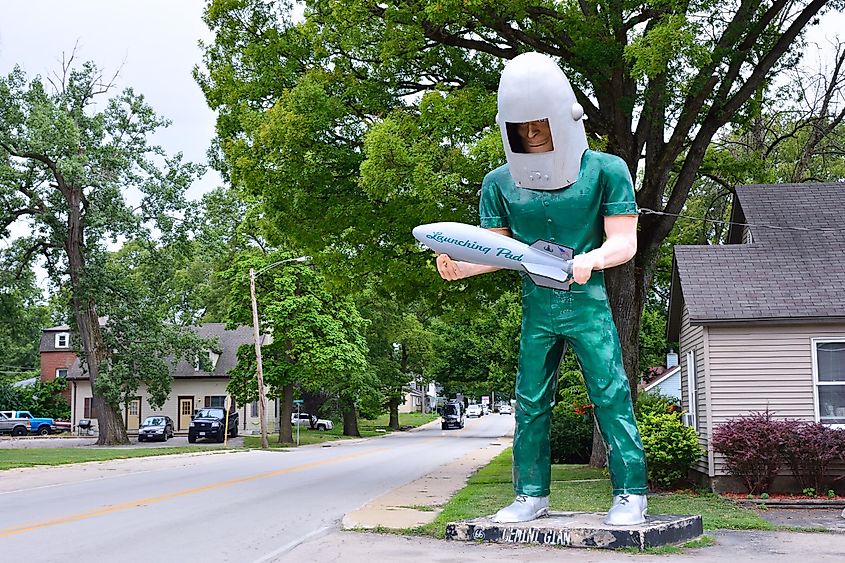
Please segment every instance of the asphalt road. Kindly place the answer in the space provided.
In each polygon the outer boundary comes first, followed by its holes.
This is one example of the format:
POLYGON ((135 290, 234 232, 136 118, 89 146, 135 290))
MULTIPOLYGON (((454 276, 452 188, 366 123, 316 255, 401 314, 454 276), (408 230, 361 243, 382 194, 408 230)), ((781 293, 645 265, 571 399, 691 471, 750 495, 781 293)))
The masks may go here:
POLYGON ((16 470, 0 474, 0 551, 5 561, 52 562, 217 561, 257 562, 277 560, 301 543, 334 532, 344 514, 383 494, 512 431, 513 416, 491 415, 469 421, 464 430, 441 431, 439 425, 372 439, 284 451, 254 451, 193 456, 175 456, 52 468, 48 471, 16 470))

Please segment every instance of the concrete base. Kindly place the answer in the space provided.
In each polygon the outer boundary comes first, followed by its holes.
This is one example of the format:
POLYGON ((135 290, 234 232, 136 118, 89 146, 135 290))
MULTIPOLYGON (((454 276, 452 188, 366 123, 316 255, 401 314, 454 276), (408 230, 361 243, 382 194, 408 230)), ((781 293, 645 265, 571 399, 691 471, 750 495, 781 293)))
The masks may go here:
POLYGON ((448 524, 446 530, 446 540, 454 540, 517 544, 531 544, 610 549, 634 547, 640 549, 678 543, 700 536, 703 532, 702 516, 657 515, 648 517, 644 524, 629 527, 609 526, 603 523, 605 513, 553 512, 549 516, 525 523, 505 524, 494 523, 489 517, 468 521, 448 524))

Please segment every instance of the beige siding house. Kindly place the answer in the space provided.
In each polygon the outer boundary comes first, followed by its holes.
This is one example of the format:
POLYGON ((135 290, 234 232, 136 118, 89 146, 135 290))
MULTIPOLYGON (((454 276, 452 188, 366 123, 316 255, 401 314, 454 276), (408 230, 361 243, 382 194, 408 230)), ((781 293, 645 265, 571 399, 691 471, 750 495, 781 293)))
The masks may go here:
MULTIPOLYGON (((705 453, 693 468, 696 475, 717 490, 735 487, 736 482, 728 478, 723 460, 712 448, 713 429, 735 417, 768 410, 776 417, 814 421, 845 429, 845 229, 841 228, 845 212, 845 184, 738 186, 729 243, 721 246, 676 246, 670 300, 669 340, 679 340, 682 396, 686 424, 695 427, 705 453)), ((787 472, 780 484, 788 487, 787 472)))
MULTIPOLYGON (((237 364, 237 351, 240 346, 253 343, 252 327, 239 327, 233 330, 226 330, 224 323, 206 323, 195 328, 201 337, 216 339, 219 345, 216 350, 208 352, 208 361, 192 363, 182 361, 172 368, 173 379, 170 396, 160 408, 152 408, 148 401, 148 395, 144 387, 139 388, 136 397, 123 407, 124 420, 129 434, 136 434, 141 421, 151 415, 166 415, 173 419, 176 434, 187 432, 191 417, 195 410, 203 407, 224 406, 227 394, 228 372, 237 364)), ((78 358, 74 356, 73 361, 65 373, 69 383, 69 397, 71 408, 71 421, 74 432, 79 431, 79 420, 92 420, 92 432, 97 433, 97 414, 92 405, 92 393, 89 378, 82 370, 78 358)), ((239 433, 258 433, 259 421, 257 405, 253 403, 245 405, 236 405, 239 415, 239 433)), ((42 364, 52 357, 42 344, 42 364)), ((274 406, 271 402, 268 406, 268 417, 272 422, 274 406)), ((52 332, 65 327, 48 328, 51 343, 52 332)), ((72 350, 72 343, 66 345, 72 350)))

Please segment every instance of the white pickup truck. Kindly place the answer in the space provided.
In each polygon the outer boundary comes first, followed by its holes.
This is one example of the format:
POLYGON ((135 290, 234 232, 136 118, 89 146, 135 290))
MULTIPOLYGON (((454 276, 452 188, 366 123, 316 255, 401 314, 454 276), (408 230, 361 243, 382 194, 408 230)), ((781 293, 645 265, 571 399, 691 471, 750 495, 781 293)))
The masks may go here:
POLYGON ((15 418, 9 417, 5 412, 0 412, 0 434, 7 433, 16 436, 23 436, 27 434, 29 430, 29 420, 22 418, 15 418))
POLYGON ((302 412, 298 414, 294 412, 291 416, 291 424, 294 426, 298 426, 312 428, 323 431, 332 429, 333 425, 332 421, 324 419, 320 419, 315 416, 302 412))

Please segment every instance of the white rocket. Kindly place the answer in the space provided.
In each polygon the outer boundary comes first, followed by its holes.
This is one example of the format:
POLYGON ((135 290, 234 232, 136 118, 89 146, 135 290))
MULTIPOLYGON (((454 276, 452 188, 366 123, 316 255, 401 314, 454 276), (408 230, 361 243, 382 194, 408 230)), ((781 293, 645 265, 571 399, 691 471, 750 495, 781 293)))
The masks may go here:
POLYGON ((550 241, 538 240, 529 246, 512 238, 476 226, 453 222, 441 222, 417 226, 413 230, 413 236, 423 244, 438 253, 446 254, 455 260, 525 272, 537 286, 568 290, 572 271, 572 249, 550 241))

